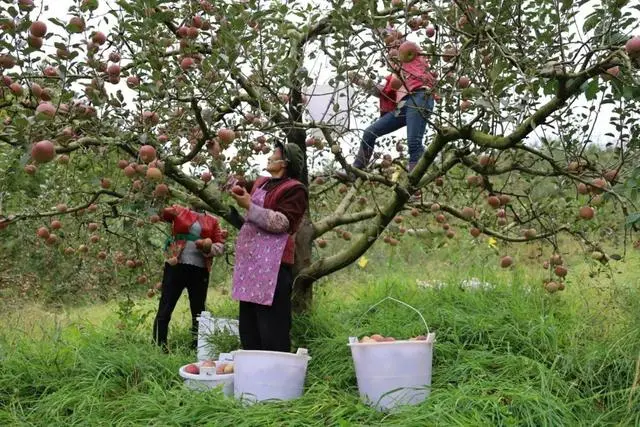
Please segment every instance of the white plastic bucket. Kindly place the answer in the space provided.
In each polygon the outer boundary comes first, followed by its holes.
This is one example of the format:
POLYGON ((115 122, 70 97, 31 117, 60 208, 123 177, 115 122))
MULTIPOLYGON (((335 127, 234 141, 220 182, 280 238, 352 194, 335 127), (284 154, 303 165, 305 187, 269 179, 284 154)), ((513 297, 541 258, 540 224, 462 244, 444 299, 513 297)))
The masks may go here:
POLYGON ((426 341, 409 341, 349 343, 355 368, 359 392, 362 400, 369 405, 381 410, 389 410, 400 405, 415 405, 425 400, 430 394, 434 333, 429 333, 426 341))
MULTIPOLYGON (((228 374, 213 374, 209 375, 205 374, 194 374, 188 373, 184 370, 187 365, 183 365, 179 370, 179 374, 185 381, 185 386, 191 390, 200 391, 205 391, 217 387, 221 387, 225 396, 233 396, 234 386, 234 373, 228 374)), ((196 365, 200 366, 203 362, 197 362, 196 365)))
POLYGON ((402 405, 413 405, 421 403, 430 395, 431 387, 433 348, 436 333, 428 333, 428 327, 421 313, 410 305, 391 297, 387 297, 367 310, 363 316, 376 306, 387 300, 392 300, 408 307, 417 312, 427 328, 426 340, 418 340, 414 341, 402 340, 387 342, 371 342, 359 343, 357 338, 351 336, 349 344, 355 368, 359 393, 363 402, 382 411, 388 411, 402 405))
POLYGON ((215 357, 215 350, 207 340, 209 335, 225 330, 234 335, 239 336, 239 325, 238 320, 225 318, 218 318, 212 317, 210 312, 204 311, 197 317, 198 323, 197 358, 200 362, 215 357))
POLYGON ((298 349, 297 354, 283 352, 248 350, 240 350, 232 352, 234 359, 234 394, 236 398, 252 403, 267 400, 291 400, 301 397, 303 393, 308 362, 311 358, 307 355, 307 349, 298 349))

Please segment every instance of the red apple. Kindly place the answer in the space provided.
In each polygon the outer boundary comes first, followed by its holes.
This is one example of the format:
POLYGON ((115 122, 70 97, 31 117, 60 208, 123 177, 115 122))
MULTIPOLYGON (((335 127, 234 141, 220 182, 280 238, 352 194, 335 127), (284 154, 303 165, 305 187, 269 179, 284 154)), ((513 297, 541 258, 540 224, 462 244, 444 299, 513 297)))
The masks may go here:
POLYGON ((142 114, 142 118, 143 122, 147 124, 154 125, 158 124, 159 121, 159 117, 157 113, 150 111, 144 111, 142 114))
POLYGON ((502 268, 506 268, 510 267, 513 263, 513 260, 511 256, 504 256, 501 258, 500 265, 502 268))
POLYGON ((111 76, 119 76, 121 69, 119 65, 117 64, 112 64, 108 66, 107 70, 107 74, 108 74, 111 76))
POLYGON ((417 44, 413 42, 409 41, 404 41, 398 49, 398 58, 401 62, 406 63, 413 61, 419 54, 419 48, 417 44))
POLYGON ((449 62, 453 61, 454 59, 458 54, 458 50, 454 47, 448 46, 450 47, 445 48, 442 55, 444 61, 449 62))
POLYGON ((200 373, 200 368, 195 364, 188 364, 184 369, 185 372, 190 374, 199 375, 200 373))
POLYGON ((567 275, 568 271, 567 268, 561 265, 559 265, 555 267, 554 272, 558 277, 563 278, 567 275))
POLYGON ((34 0, 19 0, 18 3, 19 9, 22 10, 31 10, 35 7, 33 1, 34 0))
POLYGON ((148 167, 146 174, 146 178, 153 181, 158 181, 162 180, 163 176, 162 172, 157 168, 150 167, 149 169, 148 167))
POLYGON ((55 116, 56 112, 56 108, 51 103, 47 102, 41 102, 36 109, 36 118, 40 120, 47 119, 51 119, 55 116))
POLYGON ((468 88, 470 86, 471 82, 469 78, 465 76, 463 76, 458 79, 458 86, 462 89, 468 88))
POLYGON ((67 26, 67 30, 71 33, 81 33, 85 28, 85 23, 83 18, 78 16, 73 16, 69 21, 68 25, 67 26))
POLYGON ((9 88, 13 94, 17 96, 21 96, 23 93, 23 89, 21 85, 19 83, 15 82, 9 85, 9 88))
POLYGON ((498 197, 494 196, 489 196, 487 199, 488 204, 495 209, 499 208, 500 204, 500 200, 498 197))
POLYGON ((228 144, 232 143, 236 136, 234 131, 230 129, 224 128, 223 128, 219 130, 218 129, 217 136, 222 144, 228 144))
POLYGON ((136 171, 135 167, 131 165, 127 165, 123 170, 124 173, 126 177, 132 178, 136 175, 136 171))
POLYGON ((50 66, 46 66, 43 70, 43 74, 48 77, 54 77, 58 76, 58 71, 56 67, 50 66))
POLYGON ((618 175, 618 170, 614 169, 610 169, 612 170, 607 170, 603 173, 603 177, 609 182, 614 183, 618 175))
POLYGON ((395 74, 392 76, 391 83, 391 88, 395 90, 397 90, 401 88, 403 84, 402 80, 395 75, 395 74))
POLYGON ((503 194, 501 195, 499 195, 500 203, 503 206, 508 205, 510 202, 510 196, 503 194))
POLYGON ((187 30, 187 37, 191 39, 194 39, 198 37, 199 31, 197 27, 193 26, 194 27, 188 27, 187 30))
POLYGON ((625 45, 625 49, 629 57, 633 58, 640 57, 640 36, 635 36, 628 40, 625 45))
POLYGON ((167 185, 165 184, 157 184, 155 188, 154 193, 156 197, 164 197, 168 195, 169 193, 169 189, 167 185))
POLYGON ((150 145, 144 145, 140 147, 139 151, 139 155, 141 160, 146 163, 150 163, 156 159, 156 151, 154 147, 150 145))
POLYGON ((50 161, 54 159, 56 152, 53 142, 48 140, 40 141, 33 145, 31 152, 31 158, 38 163, 45 163, 50 161))
POLYGON ((563 260, 561 255, 559 254, 553 254, 550 258, 550 264, 554 266, 563 264, 563 260))
POLYGON ((92 41, 97 45, 101 45, 105 43, 107 39, 106 35, 103 33, 99 31, 96 31, 92 36, 92 41))
POLYGON ((473 208, 469 207, 464 207, 461 213, 464 218, 469 219, 473 218, 475 215, 475 211, 473 208))
POLYGON ((427 37, 432 37, 434 36, 436 32, 434 27, 431 25, 429 25, 425 30, 427 37))
POLYGON ((552 281, 548 281, 544 286, 545 290, 551 294, 552 294, 559 290, 560 289, 560 285, 558 282, 552 281))
POLYGON ((29 35, 27 39, 28 45, 32 48, 38 50, 42 48, 43 44, 43 38, 37 37, 30 35, 29 35))
POLYGON ((136 76, 129 76, 126 82, 128 87, 133 89, 139 86, 140 82, 139 78, 136 76))
POLYGON ((582 183, 578 183, 577 188, 578 193, 581 194, 588 194, 589 192, 589 190, 586 184, 582 183))
POLYGON ((604 80, 610 80, 618 76, 620 72, 620 67, 618 66, 608 68, 603 76, 604 80))
POLYGON ((48 229, 45 227, 40 227, 37 231, 37 236, 43 239, 47 239, 48 238, 50 234, 48 229))
POLYGON ((2 54, 4 55, 0 55, 0 66, 5 69, 9 69, 14 67, 16 63, 16 61, 14 57, 10 55, 6 54, 2 54))
POLYGON ((194 59, 190 57, 186 57, 182 59, 180 63, 180 66, 183 71, 187 71, 192 68, 195 64, 194 59))
POLYGON ((592 220, 595 214, 595 210, 591 207, 587 206, 584 206, 580 208, 579 213, 580 218, 581 218, 585 220, 592 220))

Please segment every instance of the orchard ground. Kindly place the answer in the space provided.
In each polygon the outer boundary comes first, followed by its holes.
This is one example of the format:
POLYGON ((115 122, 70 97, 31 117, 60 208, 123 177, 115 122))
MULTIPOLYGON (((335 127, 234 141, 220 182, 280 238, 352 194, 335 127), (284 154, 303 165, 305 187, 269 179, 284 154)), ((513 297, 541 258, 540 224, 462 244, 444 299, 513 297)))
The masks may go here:
MULTIPOLYGON (((380 242, 368 253, 365 268, 356 264, 317 284, 313 310, 294 319, 294 346, 308 347, 311 357, 304 397, 293 402, 260 404, 247 408, 217 392, 199 394, 187 391, 177 373, 180 366, 196 359, 187 349, 189 309, 184 295, 176 310, 170 332, 173 354, 163 355, 150 344, 150 325, 158 299, 139 296, 124 322, 118 315, 125 297, 104 303, 63 304, 55 308, 19 298, 5 299, 0 330, 0 425, 121 425, 144 424, 167 425, 382 425, 598 425, 638 425, 640 421, 639 359, 640 353, 640 290, 638 286, 640 251, 630 248, 622 261, 611 260, 606 267, 584 255, 578 246, 566 245, 563 255, 569 270, 564 291, 550 295, 542 289, 542 280, 548 272, 540 267, 549 254, 534 243, 511 247, 514 266, 501 270, 495 250, 489 247, 487 239, 460 238, 454 244, 408 237, 397 248, 380 242), (358 325, 362 312, 389 294, 418 308, 437 335, 434 358, 433 391, 426 402, 390 415, 377 412, 360 403, 347 337, 378 333, 403 339, 425 332, 421 321, 411 310, 391 304, 381 306, 358 325), (481 290, 460 286, 464 280, 474 278, 491 285, 481 290)), ((207 307, 217 316, 234 316, 238 308, 228 295, 228 268, 212 278, 207 307)))

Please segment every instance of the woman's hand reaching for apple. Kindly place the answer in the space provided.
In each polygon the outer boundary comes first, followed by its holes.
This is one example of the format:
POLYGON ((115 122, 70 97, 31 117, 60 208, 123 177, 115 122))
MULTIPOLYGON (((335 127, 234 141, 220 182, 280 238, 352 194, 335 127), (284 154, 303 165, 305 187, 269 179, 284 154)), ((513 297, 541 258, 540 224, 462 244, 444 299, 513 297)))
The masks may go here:
POLYGON ((234 186, 231 190, 231 195, 236 201, 239 206, 248 210, 251 202, 251 197, 249 193, 243 188, 239 186, 234 186))

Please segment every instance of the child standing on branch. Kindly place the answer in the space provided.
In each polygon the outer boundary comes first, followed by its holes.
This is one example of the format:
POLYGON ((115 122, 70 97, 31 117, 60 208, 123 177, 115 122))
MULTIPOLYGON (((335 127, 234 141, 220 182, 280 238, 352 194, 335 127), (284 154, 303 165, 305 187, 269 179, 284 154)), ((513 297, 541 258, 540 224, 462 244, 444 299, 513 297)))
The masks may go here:
MULTIPOLYGON (((358 169, 364 169, 368 166, 374 151, 376 139, 406 126, 409 157, 409 172, 413 169, 424 152, 423 141, 428 117, 434 106, 432 91, 435 79, 429 70, 429 64, 415 43, 406 40, 402 34, 393 28, 387 28, 383 33, 384 41, 392 71, 386 78, 384 85, 376 85, 370 81, 366 81, 356 74, 350 74, 351 81, 360 86, 368 89, 369 93, 380 98, 380 117, 372 124, 364 130, 359 150, 352 166, 358 169)), ((338 178, 345 180, 353 180, 354 176, 344 171, 337 171, 338 178)))

